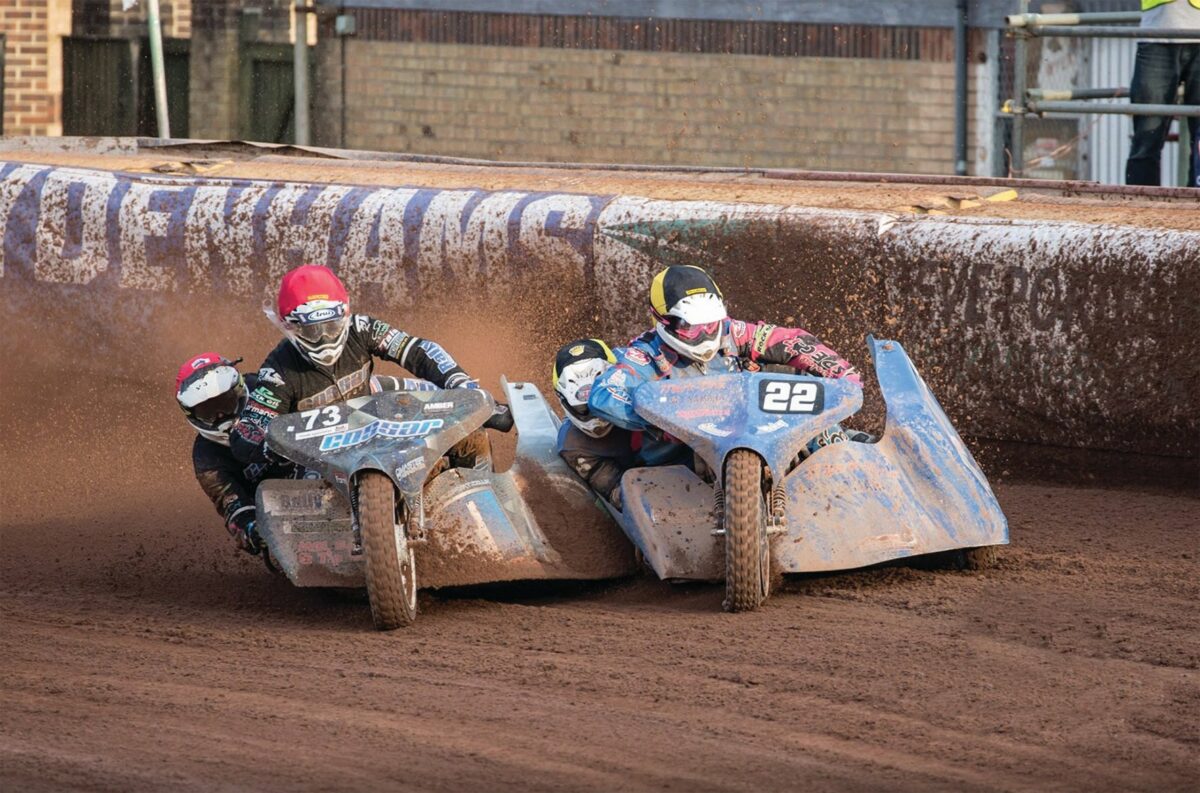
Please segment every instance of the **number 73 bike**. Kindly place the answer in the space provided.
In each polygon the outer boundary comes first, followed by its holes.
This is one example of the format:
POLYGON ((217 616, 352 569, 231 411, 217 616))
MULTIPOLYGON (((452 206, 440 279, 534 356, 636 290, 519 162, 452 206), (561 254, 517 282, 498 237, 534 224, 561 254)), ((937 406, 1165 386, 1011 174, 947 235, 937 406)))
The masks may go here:
POLYGON ((409 625, 417 616, 417 588, 458 586, 507 581, 547 579, 602 579, 626 575, 637 569, 633 549, 554 450, 559 423, 535 385, 503 382, 518 435, 514 463, 508 471, 496 471, 487 452, 465 462, 454 460, 455 446, 481 430, 497 408, 488 393, 471 389, 390 391, 273 419, 266 440, 270 450, 319 475, 318 479, 264 481, 257 490, 257 528, 278 568, 298 587, 366 588, 375 626, 383 631, 409 625))

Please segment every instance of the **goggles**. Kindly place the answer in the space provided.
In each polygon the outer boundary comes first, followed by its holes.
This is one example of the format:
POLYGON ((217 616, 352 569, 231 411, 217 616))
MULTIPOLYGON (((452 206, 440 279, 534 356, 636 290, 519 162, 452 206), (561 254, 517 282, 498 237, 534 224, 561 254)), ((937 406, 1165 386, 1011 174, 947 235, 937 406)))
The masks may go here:
POLYGON ((714 335, 719 331, 722 320, 693 325, 671 316, 669 326, 672 333, 680 338, 687 340, 694 340, 714 335))
POLYGON ((335 305, 318 307, 305 311, 303 307, 298 308, 289 315, 286 320, 291 331, 301 340, 310 344, 317 345, 338 340, 349 319, 346 304, 340 303, 335 305))

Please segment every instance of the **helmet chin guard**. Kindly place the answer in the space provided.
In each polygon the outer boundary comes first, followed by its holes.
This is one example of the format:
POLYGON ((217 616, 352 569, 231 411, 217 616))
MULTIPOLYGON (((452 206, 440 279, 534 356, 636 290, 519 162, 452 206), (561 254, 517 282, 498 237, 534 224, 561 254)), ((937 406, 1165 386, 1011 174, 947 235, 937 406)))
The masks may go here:
POLYGON ((693 341, 687 341, 677 336, 668 328, 664 322, 660 321, 656 326, 656 333, 665 344, 685 358, 702 363, 706 363, 714 358, 720 349, 723 331, 723 323, 713 335, 693 341))

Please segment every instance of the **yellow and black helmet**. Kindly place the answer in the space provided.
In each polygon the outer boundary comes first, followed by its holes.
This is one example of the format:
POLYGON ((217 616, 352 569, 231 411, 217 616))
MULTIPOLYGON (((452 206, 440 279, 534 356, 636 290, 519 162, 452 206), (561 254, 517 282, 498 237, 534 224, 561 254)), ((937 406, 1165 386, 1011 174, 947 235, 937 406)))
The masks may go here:
POLYGON ((652 282, 650 292, 650 306, 657 323, 657 333, 666 344, 687 358, 699 361, 709 361, 719 350, 723 325, 727 315, 722 294, 712 277, 702 268, 689 265, 675 265, 658 272, 652 282))
POLYGON ((588 408, 588 400, 595 379, 617 360, 611 350, 602 340, 589 338, 575 340, 563 346, 556 355, 552 372, 552 385, 570 421, 582 431, 593 437, 600 437, 608 433, 612 426, 609 422, 591 415, 588 408))

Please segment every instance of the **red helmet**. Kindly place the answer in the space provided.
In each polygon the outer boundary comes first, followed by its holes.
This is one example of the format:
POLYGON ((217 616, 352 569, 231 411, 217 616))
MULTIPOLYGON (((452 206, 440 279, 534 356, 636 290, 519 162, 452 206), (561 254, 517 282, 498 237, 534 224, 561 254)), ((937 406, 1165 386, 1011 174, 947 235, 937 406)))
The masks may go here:
POLYGON ((287 337, 303 355, 317 365, 330 366, 336 363, 344 348, 349 328, 349 300, 344 285, 329 268, 317 265, 303 265, 286 273, 281 282, 276 305, 277 316, 287 337))
POLYGON ((211 352, 193 356, 180 367, 176 381, 176 398, 188 421, 201 435, 217 443, 229 446, 229 433, 247 401, 244 381, 235 366, 238 361, 232 361, 217 353, 211 352))

